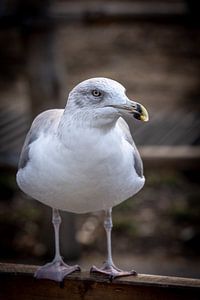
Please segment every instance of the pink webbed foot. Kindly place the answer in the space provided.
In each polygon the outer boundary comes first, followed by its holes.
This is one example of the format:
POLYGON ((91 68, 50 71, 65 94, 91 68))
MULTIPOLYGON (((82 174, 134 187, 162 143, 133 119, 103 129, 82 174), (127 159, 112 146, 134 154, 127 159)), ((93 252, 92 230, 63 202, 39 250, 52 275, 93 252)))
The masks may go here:
POLYGON ((137 275, 136 271, 133 270, 129 271, 124 271, 118 268, 113 264, 110 264, 106 263, 101 267, 103 268, 98 268, 95 266, 94 266, 90 269, 90 273, 97 273, 101 274, 108 275, 111 280, 116 278, 118 277, 131 276, 135 276, 137 275))
POLYGON ((34 276, 37 279, 48 279, 53 280, 58 282, 62 282, 65 277, 70 274, 76 271, 80 271, 80 267, 78 265, 70 266, 64 263, 62 259, 58 260, 53 260, 52 262, 48 263, 41 267, 37 270, 34 276))

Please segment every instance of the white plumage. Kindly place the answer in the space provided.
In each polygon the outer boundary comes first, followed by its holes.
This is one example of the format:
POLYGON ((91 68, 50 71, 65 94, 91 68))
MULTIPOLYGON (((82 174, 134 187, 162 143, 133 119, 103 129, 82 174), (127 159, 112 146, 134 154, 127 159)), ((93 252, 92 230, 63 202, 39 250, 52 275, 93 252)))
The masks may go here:
POLYGON ((117 82, 107 78, 94 78, 82 82, 71 91, 65 110, 59 109, 48 110, 39 115, 34 121, 26 138, 21 154, 17 176, 17 183, 22 190, 29 195, 54 209, 59 209, 77 213, 82 213, 102 210, 109 211, 116 205, 137 193, 144 185, 143 169, 141 160, 130 133, 128 126, 122 117, 124 113, 131 113, 138 119, 148 120, 148 114, 143 106, 128 99, 123 86, 117 82))

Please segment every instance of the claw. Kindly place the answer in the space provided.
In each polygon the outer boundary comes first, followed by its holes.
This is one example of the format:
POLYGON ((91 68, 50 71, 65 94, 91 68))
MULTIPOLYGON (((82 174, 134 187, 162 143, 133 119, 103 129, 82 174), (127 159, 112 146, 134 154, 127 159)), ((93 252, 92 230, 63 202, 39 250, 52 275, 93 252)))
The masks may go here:
POLYGON ((70 274, 76 271, 80 271, 80 267, 78 265, 70 266, 66 264, 61 260, 62 261, 53 261, 50 263, 48 263, 38 269, 35 274, 34 277, 38 279, 48 279, 53 280, 58 282, 62 282, 65 277, 70 274))
POLYGON ((116 267, 114 264, 110 265, 106 263, 101 267, 103 268, 97 268, 96 266, 92 266, 91 270, 90 268, 90 273, 98 273, 102 274, 107 275, 109 276, 110 280, 112 280, 118 277, 131 276, 136 276, 137 274, 137 272, 133 270, 131 271, 124 271, 116 267))

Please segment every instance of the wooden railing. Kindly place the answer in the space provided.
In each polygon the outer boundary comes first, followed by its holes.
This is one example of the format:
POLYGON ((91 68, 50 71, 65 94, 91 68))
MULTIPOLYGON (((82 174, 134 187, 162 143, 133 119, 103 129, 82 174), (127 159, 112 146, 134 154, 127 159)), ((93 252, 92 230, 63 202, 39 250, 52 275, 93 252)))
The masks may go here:
POLYGON ((138 147, 142 158, 144 163, 145 169, 149 167, 154 169, 157 168, 168 168, 182 170, 189 170, 194 169, 198 170, 200 167, 200 147, 198 146, 184 145, 186 146, 171 146, 163 145, 159 146, 155 145, 153 146, 146 146, 138 147))
POLYGON ((0 266, 0 300, 48 300, 99 300, 159 300, 200 300, 200 279, 193 279, 174 277, 147 275, 140 274, 136 276, 127 277, 115 279, 111 282, 107 277, 90 275, 88 272, 75 273, 67 277, 62 284, 57 283, 49 280, 38 280, 34 279, 33 274, 37 267, 35 266, 8 264, 1 263, 0 266))

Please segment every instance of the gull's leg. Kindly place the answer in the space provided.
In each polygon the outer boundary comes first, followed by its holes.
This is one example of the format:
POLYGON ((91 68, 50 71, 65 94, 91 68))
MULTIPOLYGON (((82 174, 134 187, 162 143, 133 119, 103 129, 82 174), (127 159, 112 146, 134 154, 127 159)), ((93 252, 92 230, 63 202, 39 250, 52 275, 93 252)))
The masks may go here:
POLYGON ((111 233, 113 225, 112 224, 112 209, 110 209, 105 212, 105 214, 104 227, 106 232, 107 240, 107 259, 106 261, 101 268, 96 268, 98 267, 93 266, 90 271, 92 273, 99 273, 108 275, 111 279, 118 277, 134 275, 136 275, 138 274, 134 271, 125 271, 121 270, 114 265, 112 258, 111 239, 111 233))
POLYGON ((64 263, 64 262, 60 254, 59 235, 59 230, 61 222, 61 218, 58 210, 57 209, 53 209, 52 223, 53 223, 55 235, 55 256, 52 262, 48 263, 41 267, 36 271, 35 276, 38 279, 49 279, 54 280, 59 282, 63 280, 65 276, 75 271, 80 271, 80 267, 78 265, 70 266, 64 263))

